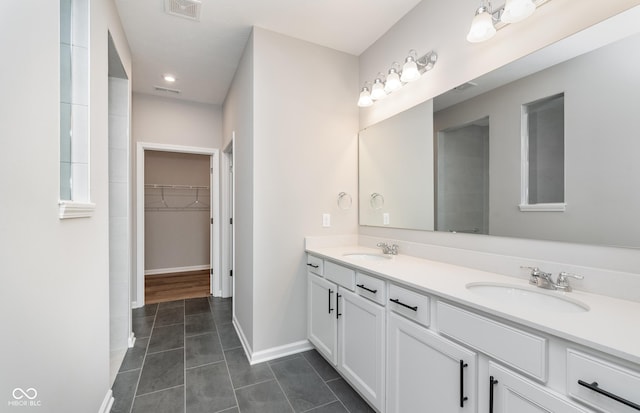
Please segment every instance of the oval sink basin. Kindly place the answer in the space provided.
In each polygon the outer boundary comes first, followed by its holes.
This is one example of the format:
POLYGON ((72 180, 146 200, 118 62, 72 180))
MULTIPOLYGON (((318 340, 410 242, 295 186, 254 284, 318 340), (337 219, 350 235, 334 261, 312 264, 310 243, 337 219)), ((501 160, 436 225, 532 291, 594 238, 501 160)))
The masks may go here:
POLYGON ((363 261, 379 261, 388 260, 392 257, 387 255, 382 254, 368 253, 348 253, 343 255, 344 257, 349 258, 356 260, 363 261))
POLYGON ((477 282, 467 284, 465 288, 474 293, 514 307, 528 308, 533 311, 537 311, 541 310, 545 311, 569 313, 574 312, 587 312, 591 308, 586 304, 580 301, 557 292, 538 289, 537 287, 529 287, 510 284, 495 283, 489 282, 477 282))

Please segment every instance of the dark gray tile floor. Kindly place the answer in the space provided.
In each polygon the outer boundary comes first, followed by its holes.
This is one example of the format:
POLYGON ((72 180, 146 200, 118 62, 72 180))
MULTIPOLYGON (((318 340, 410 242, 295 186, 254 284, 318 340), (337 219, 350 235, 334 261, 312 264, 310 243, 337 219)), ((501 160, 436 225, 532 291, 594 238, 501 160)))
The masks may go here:
POLYGON ((115 401, 110 413, 303 413, 357 413, 373 411, 324 359, 314 350, 254 365, 249 364, 231 321, 231 300, 210 297, 150 305, 133 311, 133 327, 136 338, 135 346, 128 350, 112 389, 115 401))

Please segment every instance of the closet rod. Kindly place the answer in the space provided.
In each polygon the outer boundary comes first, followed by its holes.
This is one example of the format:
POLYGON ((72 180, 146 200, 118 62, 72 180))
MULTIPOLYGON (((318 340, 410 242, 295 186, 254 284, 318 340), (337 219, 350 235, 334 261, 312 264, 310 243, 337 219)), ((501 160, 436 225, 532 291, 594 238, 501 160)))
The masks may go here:
POLYGON ((145 188, 156 188, 161 189, 165 188, 174 189, 209 189, 209 187, 207 186, 184 185, 173 185, 151 184, 144 184, 145 188))

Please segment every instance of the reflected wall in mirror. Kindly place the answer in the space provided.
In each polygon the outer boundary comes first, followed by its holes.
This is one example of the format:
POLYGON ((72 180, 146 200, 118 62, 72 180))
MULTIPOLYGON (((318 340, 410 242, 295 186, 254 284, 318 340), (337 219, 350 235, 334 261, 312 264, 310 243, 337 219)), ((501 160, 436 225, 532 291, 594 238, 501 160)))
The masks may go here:
POLYGON ((361 225, 382 226, 428 230, 434 230, 433 216, 434 204, 433 180, 432 101, 427 101, 395 116, 373 125, 359 132, 359 216, 361 225))
MULTIPOLYGON (((387 145, 394 146, 401 134, 423 135, 435 147, 433 155, 423 158, 428 171, 403 179, 403 189, 408 192, 425 189, 433 177, 435 212, 423 205, 418 209, 432 215, 420 219, 422 223, 433 220, 437 230, 614 246, 640 248, 640 133, 637 120, 640 113, 640 53, 639 6, 459 87, 433 99, 433 129, 414 131, 411 123, 404 124, 402 131, 391 128, 385 131, 387 145), (545 125, 527 125, 527 110, 543 110, 554 107, 561 101, 563 110, 540 115, 562 135, 552 138, 545 125), (531 140, 532 131, 538 134, 531 140)), ((387 181, 388 175, 378 169, 376 178, 360 165, 360 225, 383 226, 383 216, 367 210, 371 189, 362 184, 371 180, 387 181)), ((415 229, 429 229, 407 221, 394 226, 396 216, 415 216, 418 211, 405 212, 406 201, 392 215, 388 226, 415 229)), ((384 167, 400 170, 407 163, 405 158, 396 158, 384 167)), ((420 148, 409 148, 405 142, 403 151, 414 155, 425 151, 420 148)))

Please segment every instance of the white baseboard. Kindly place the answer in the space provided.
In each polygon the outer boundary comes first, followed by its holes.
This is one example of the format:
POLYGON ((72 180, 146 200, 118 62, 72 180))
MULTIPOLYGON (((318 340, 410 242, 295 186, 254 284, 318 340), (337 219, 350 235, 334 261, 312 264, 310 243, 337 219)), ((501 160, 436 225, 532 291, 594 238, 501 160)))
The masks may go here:
POLYGON ((210 269, 210 265, 207 264, 203 265, 192 266, 180 267, 166 268, 146 270, 144 272, 145 276, 148 275, 153 275, 164 274, 175 273, 195 271, 208 270, 210 269))
POLYGON ((300 341, 255 352, 251 355, 250 364, 255 364, 279 358, 313 349, 312 346, 308 340, 302 340, 300 341))
POLYGON ((245 354, 251 365, 264 362, 309 350, 314 348, 308 340, 303 340, 296 342, 255 352, 254 353, 242 329, 234 316, 232 323, 238 335, 245 354))
POLYGON ((98 411, 98 413, 109 413, 111 409, 114 402, 114 399, 113 394, 111 389, 109 389, 98 411))
POLYGON ((130 348, 134 347, 136 339, 134 332, 131 332, 128 339, 128 347, 130 348))
POLYGON ((142 306, 143 305, 138 305, 138 302, 136 301, 132 301, 131 306, 132 309, 141 308, 142 306))

